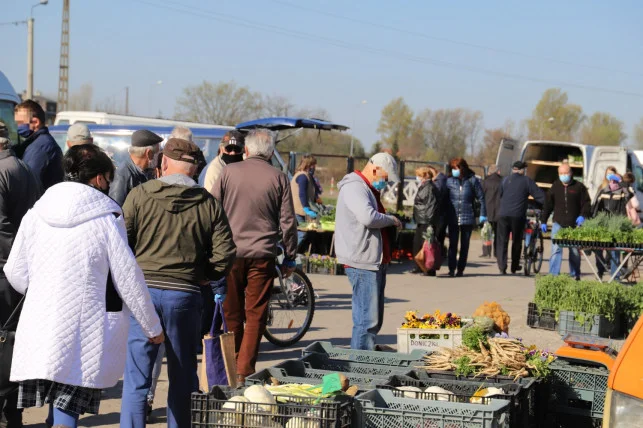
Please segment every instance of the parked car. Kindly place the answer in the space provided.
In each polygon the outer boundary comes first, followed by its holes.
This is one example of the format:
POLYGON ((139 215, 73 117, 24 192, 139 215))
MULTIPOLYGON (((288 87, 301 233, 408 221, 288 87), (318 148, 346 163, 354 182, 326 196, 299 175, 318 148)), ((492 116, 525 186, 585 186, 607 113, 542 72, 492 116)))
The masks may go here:
POLYGON ((9 81, 4 74, 0 70, 0 121, 5 123, 9 130, 10 138, 14 143, 18 142, 17 130, 14 118, 14 108, 20 101, 20 99, 9 81))

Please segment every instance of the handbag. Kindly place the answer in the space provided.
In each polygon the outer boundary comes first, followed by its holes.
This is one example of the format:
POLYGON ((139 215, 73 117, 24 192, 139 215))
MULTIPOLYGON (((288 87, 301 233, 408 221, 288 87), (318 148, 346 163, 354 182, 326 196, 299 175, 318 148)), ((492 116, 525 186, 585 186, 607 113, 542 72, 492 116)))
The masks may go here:
POLYGON ((5 323, 0 329, 0 398, 9 395, 19 388, 17 383, 10 382, 10 375, 13 352, 15 340, 15 330, 8 330, 14 318, 19 314, 25 298, 23 297, 11 314, 5 323))
POLYGON ((229 385, 235 388, 237 379, 234 334, 232 333, 226 333, 227 327, 224 315, 222 302, 216 301, 210 332, 202 339, 203 345, 202 363, 199 377, 200 389, 204 392, 209 392, 214 385, 229 385))

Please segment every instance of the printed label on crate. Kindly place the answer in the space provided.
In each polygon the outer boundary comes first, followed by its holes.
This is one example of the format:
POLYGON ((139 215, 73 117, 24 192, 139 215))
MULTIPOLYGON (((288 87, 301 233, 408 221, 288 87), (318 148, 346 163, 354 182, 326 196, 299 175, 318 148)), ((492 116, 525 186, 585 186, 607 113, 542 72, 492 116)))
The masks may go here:
POLYGON ((408 353, 416 349, 428 351, 435 350, 442 347, 452 348, 461 345, 462 341, 462 329, 405 329, 401 328, 397 330, 397 346, 398 352, 404 353, 408 353))

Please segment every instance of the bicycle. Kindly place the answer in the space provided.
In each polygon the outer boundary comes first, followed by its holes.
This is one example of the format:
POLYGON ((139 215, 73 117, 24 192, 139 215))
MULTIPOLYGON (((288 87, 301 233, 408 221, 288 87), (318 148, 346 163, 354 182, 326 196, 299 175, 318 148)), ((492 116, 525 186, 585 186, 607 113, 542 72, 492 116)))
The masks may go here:
POLYGON ((279 267, 283 261, 282 249, 276 261, 276 282, 273 286, 269 303, 266 326, 264 337, 273 344, 280 347, 287 347, 293 345, 303 338, 309 329, 313 319, 315 307, 315 295, 312 283, 302 269, 297 267, 288 278, 284 278, 279 267))
POLYGON ((526 223, 525 234, 524 261, 524 272, 525 276, 530 276, 533 267, 534 274, 538 274, 540 271, 543 263, 544 251, 544 240, 543 233, 541 229, 540 214, 540 210, 528 210, 527 216, 528 218, 526 223), (534 220, 529 217, 535 217, 535 220, 534 220))

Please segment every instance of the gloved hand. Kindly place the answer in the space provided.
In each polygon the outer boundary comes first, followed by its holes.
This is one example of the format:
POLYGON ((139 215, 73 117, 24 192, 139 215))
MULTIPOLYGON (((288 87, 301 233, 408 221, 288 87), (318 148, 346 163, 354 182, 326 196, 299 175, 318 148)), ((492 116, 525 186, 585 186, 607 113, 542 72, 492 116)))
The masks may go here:
POLYGON ((225 301, 226 297, 226 294, 216 294, 214 298, 215 302, 221 303, 221 304, 225 301))
POLYGON ((479 223, 484 223, 488 221, 487 217, 485 216, 480 216, 479 219, 479 223))
POLYGON ((302 210, 304 210, 305 214, 314 219, 317 218, 317 213, 310 209, 311 208, 306 207, 302 210))
POLYGON ((544 233, 546 233, 548 229, 548 227, 546 223, 545 224, 541 224, 541 231, 544 233))
POLYGON ((579 226, 580 226, 584 223, 585 219, 583 216, 578 216, 580 217, 577 217, 576 221, 576 225, 579 226))

